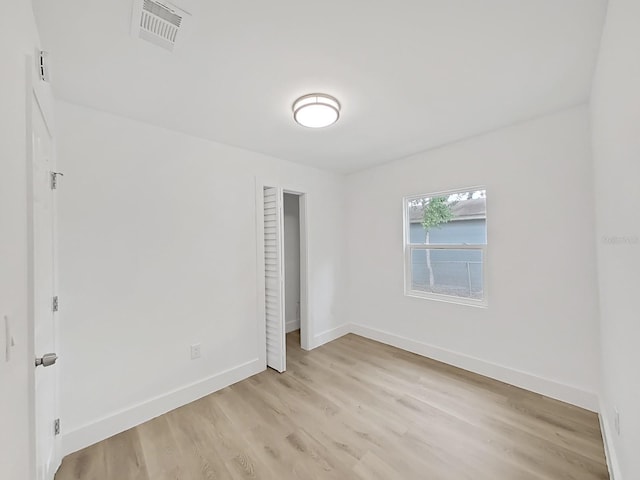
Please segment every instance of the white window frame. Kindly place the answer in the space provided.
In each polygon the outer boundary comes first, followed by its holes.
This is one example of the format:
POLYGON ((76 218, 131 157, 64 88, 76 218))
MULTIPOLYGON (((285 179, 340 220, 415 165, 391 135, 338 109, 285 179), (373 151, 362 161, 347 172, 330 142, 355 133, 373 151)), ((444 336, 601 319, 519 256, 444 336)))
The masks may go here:
POLYGON ((472 186, 444 191, 422 194, 417 194, 403 197, 403 242, 404 264, 404 292, 406 296, 485 308, 488 306, 487 257, 488 235, 488 207, 485 216, 485 224, 487 231, 487 236, 485 244, 470 245, 460 244, 410 244, 410 222, 408 205, 411 200, 423 198, 429 198, 479 190, 487 190, 485 186, 472 186), (421 291, 412 289, 412 252, 416 250, 437 250, 435 249, 450 250, 474 250, 482 252, 482 265, 483 299, 475 299, 421 291))

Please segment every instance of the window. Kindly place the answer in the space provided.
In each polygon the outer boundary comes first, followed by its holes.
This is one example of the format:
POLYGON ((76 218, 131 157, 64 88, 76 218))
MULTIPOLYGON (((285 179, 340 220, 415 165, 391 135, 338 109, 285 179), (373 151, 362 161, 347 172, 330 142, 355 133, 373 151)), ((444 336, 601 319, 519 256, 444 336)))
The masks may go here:
POLYGON ((485 275, 487 238, 486 211, 486 190, 482 187, 474 187, 462 190, 412 196, 404 198, 405 234, 405 295, 473 305, 486 306, 487 298, 485 275))

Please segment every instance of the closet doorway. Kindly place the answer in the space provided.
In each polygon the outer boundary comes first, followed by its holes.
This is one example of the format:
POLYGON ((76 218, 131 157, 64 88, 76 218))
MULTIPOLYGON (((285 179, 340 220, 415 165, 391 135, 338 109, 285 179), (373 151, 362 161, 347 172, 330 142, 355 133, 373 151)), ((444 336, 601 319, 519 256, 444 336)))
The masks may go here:
POLYGON ((300 196, 285 192, 283 204, 284 220, 284 258, 285 280, 285 331, 287 334, 300 329, 300 312, 301 308, 300 293, 300 217, 299 204, 300 196))
POLYGON ((257 191, 259 198, 259 212, 264 213, 258 216, 258 266, 260 314, 259 325, 260 331, 259 344, 264 345, 264 364, 279 372, 286 371, 286 334, 290 333, 298 338, 294 332, 299 331, 300 344, 303 349, 309 349, 309 338, 310 332, 307 309, 307 195, 299 191, 259 184, 257 191))

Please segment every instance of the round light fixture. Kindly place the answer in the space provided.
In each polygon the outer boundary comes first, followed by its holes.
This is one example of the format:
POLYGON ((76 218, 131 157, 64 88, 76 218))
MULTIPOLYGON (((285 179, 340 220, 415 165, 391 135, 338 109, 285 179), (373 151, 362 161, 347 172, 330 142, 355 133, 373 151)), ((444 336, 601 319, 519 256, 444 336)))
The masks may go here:
POLYGON ((293 116, 296 122, 303 126, 311 128, 319 128, 326 127, 333 124, 339 119, 341 106, 337 99, 329 95, 317 93, 305 95, 297 99, 293 105, 293 116))

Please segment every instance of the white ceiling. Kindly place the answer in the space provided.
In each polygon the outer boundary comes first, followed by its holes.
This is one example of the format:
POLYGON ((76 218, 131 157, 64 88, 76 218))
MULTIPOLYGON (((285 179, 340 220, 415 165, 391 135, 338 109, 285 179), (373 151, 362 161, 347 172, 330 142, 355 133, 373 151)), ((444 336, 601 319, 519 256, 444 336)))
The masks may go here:
POLYGON ((132 0, 33 0, 44 48, 53 55, 53 86, 59 98, 206 138, 306 164, 342 172, 354 171, 488 130, 587 101, 607 3, 603 0, 330 0, 315 2, 300 0, 247 1, 176 0, 194 13, 191 23, 180 34, 176 51, 172 53, 130 36, 132 0), (298 126, 292 119, 291 104, 299 95, 320 91, 336 96, 343 106, 340 122, 326 129, 312 130, 298 126))

